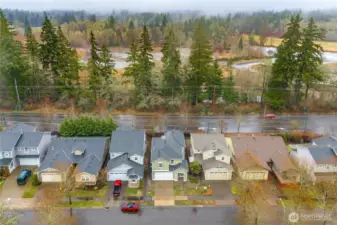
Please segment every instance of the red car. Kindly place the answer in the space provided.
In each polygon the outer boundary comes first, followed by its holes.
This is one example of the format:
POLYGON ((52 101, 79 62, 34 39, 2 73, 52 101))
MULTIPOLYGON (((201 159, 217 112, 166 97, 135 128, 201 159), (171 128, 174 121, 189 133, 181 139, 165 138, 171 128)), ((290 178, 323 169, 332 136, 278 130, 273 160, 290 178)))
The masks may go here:
POLYGON ((122 183, 122 181, 120 180, 116 180, 114 183, 113 196, 116 197, 120 196, 121 189, 122 183))
POLYGON ((121 211, 124 212, 138 212, 140 209, 140 205, 138 203, 134 202, 125 202, 121 204, 121 211))
POLYGON ((265 114, 264 117, 266 119, 275 119, 276 117, 276 115, 274 114, 265 114))

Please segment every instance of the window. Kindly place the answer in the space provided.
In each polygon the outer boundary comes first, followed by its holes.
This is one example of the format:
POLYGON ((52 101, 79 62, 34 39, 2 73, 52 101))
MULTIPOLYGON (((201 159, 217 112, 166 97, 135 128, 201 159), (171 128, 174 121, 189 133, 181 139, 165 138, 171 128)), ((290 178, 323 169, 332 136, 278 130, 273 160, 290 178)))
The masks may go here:
POLYGON ((22 151, 22 149, 20 148, 18 148, 18 151, 22 151))
POLYGON ((4 155, 6 157, 10 157, 10 156, 9 152, 5 152, 4 155))
POLYGON ((89 176, 85 175, 82 175, 82 181, 89 181, 89 176))
POLYGON ((158 163, 158 168, 162 168, 163 167, 163 163, 161 162, 158 163))
POLYGON ((225 160, 225 157, 222 157, 221 160, 225 160))
POLYGON ((138 160, 138 157, 134 157, 134 160, 138 160))
POLYGON ((28 147, 27 149, 26 147, 24 150, 25 153, 28 153, 29 151, 28 147))
POLYGON ((174 164, 174 160, 170 160, 170 164, 174 164))

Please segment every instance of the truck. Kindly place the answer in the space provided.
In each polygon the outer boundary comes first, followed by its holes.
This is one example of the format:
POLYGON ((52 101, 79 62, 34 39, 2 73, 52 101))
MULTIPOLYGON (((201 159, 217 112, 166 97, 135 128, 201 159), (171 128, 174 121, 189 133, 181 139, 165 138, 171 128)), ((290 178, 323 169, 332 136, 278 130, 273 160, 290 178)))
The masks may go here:
POLYGON ((122 182, 121 180, 117 180, 114 182, 113 195, 115 197, 121 196, 120 195, 120 194, 122 186, 122 182))

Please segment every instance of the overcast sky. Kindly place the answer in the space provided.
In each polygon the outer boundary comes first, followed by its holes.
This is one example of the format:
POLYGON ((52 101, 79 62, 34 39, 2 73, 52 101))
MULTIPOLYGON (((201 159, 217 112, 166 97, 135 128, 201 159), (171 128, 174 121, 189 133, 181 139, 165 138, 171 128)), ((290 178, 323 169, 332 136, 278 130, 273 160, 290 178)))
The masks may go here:
POLYGON ((233 11, 254 11, 263 9, 268 10, 297 9, 309 10, 314 9, 326 9, 337 8, 337 0, 0 0, 0 8, 15 8, 33 10, 65 9, 83 10, 108 11, 125 9, 133 11, 160 11, 183 10, 200 10, 207 13, 219 13, 233 11))

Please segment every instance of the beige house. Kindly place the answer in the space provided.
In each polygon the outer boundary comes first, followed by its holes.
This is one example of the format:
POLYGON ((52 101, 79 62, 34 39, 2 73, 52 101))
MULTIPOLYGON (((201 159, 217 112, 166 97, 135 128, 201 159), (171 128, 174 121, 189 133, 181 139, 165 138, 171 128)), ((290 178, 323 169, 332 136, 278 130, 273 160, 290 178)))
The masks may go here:
POLYGON ((205 180, 231 180, 232 174, 233 169, 231 165, 232 152, 229 147, 226 141, 226 138, 221 134, 195 133, 191 133, 191 146, 189 162, 197 161, 201 164, 204 175, 205 180))
POLYGON ((277 136, 247 136, 243 137, 232 137, 232 145, 235 156, 235 166, 239 175, 242 179, 253 180, 267 180, 268 178, 269 172, 273 172, 281 184, 295 183, 299 182, 300 176, 299 169, 295 166, 290 157, 286 146, 282 138, 277 136))
POLYGON ((42 183, 60 183, 64 181, 68 175, 73 174, 77 185, 86 185, 90 186, 96 184, 98 176, 107 153, 106 138, 98 137, 78 137, 74 138, 57 138, 53 139, 48 149, 47 155, 39 168, 35 171, 42 183))

